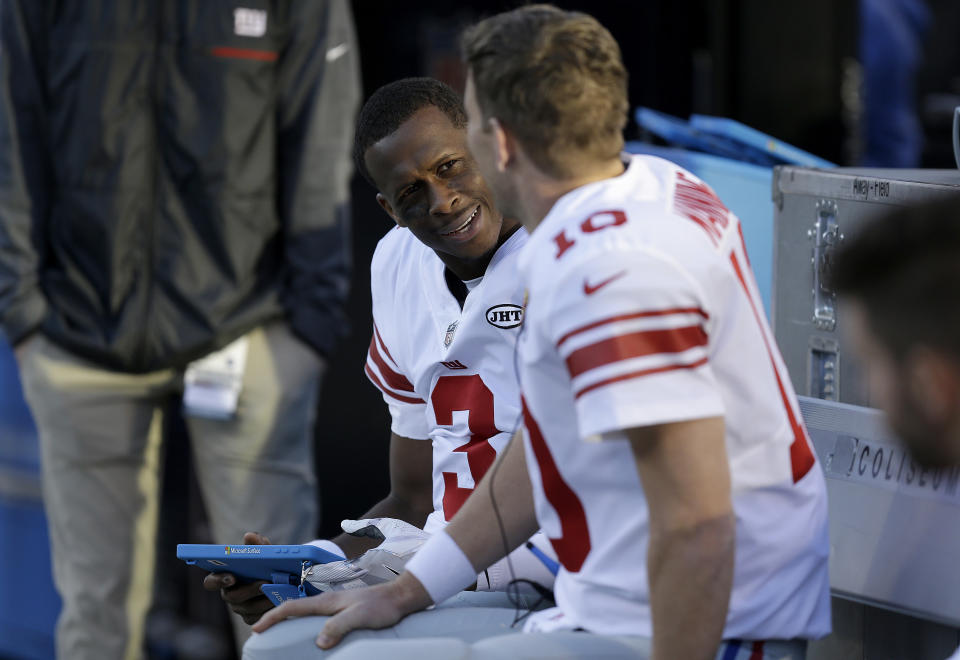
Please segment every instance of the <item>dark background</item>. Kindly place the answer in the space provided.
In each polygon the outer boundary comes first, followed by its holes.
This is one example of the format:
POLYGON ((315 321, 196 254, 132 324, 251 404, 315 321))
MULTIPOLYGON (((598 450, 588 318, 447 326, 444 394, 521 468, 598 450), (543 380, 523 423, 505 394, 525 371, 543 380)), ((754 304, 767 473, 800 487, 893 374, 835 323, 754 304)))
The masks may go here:
MULTIPOLYGON (((682 117, 695 113, 729 116, 835 163, 857 165, 865 148, 863 133, 864 106, 858 53, 859 3, 855 0, 807 0, 801 4, 762 0, 595 0, 555 2, 560 7, 588 11, 609 28, 620 44, 630 76, 630 107, 645 106, 682 117)), ((388 491, 387 454, 390 418, 378 392, 362 373, 371 329, 369 264, 376 242, 393 224, 374 201, 374 191, 358 176, 352 181, 355 273, 348 308, 352 331, 329 362, 318 413, 316 466, 321 486, 322 519, 317 535, 329 538, 339 532, 339 520, 358 516, 388 491)), ((151 651, 153 658, 218 658, 231 652, 225 614, 216 595, 202 593, 198 573, 177 564, 169 547, 189 531, 191 542, 235 542, 239 539, 209 539, 196 486, 185 492, 180 486, 189 458, 181 427, 171 427, 164 517, 157 607, 151 622, 151 651), (191 655, 183 655, 170 641, 184 634, 184 626, 191 626, 191 655)), ((462 92, 463 75, 456 40, 462 27, 484 16, 517 6, 518 2, 464 0, 446 4, 421 0, 353 0, 366 96, 381 85, 404 76, 428 75, 443 79, 462 92)), ((923 39, 924 56, 916 80, 915 104, 925 133, 921 162, 928 167, 953 167, 948 118, 953 105, 960 105, 960 4, 952 0, 928 0, 933 19, 923 39)), ((632 119, 627 131, 628 139, 643 138, 632 119)))

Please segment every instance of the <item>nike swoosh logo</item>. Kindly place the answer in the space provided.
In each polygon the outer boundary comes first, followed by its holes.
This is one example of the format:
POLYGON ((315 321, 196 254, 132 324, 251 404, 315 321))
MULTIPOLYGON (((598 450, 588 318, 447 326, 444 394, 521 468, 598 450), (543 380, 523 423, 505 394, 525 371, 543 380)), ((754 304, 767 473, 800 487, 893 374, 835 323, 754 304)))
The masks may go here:
POLYGON ((385 564, 382 564, 382 566, 395 575, 399 576, 401 574, 400 573, 391 567, 385 564))
POLYGON ((326 53, 325 58, 327 62, 331 62, 337 59, 346 53, 349 49, 349 44, 343 43, 330 49, 326 53))
POLYGON ((594 285, 590 285, 585 278, 583 285, 583 290, 585 295, 591 295, 600 289, 623 276, 627 274, 626 269, 594 285))

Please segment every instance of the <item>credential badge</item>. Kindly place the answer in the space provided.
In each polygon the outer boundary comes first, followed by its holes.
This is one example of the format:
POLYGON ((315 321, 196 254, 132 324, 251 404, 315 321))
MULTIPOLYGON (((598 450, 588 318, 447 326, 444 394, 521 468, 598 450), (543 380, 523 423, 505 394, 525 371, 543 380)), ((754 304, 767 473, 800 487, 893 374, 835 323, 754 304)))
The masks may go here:
POLYGON ((444 347, 448 348, 452 342, 457 328, 459 323, 459 320, 455 321, 449 325, 446 331, 444 339, 444 347))
POLYGON ((267 27, 267 11, 263 10, 239 7, 234 10, 235 34, 239 36, 254 37, 264 37, 267 27))

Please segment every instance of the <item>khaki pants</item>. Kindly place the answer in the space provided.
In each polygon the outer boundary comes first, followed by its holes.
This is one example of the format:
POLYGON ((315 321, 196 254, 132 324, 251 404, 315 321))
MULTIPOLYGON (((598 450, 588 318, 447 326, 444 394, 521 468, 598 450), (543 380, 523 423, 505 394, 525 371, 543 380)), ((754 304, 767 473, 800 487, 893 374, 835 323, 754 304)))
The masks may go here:
MULTIPOLYGON (((137 375, 108 371, 65 350, 40 335, 30 339, 19 359, 24 390, 40 434, 44 501, 49 524, 55 583, 64 603, 56 633, 57 657, 66 660, 138 659, 143 656, 144 625, 153 590, 162 454, 162 414, 167 398, 181 394, 183 373, 173 369, 137 375)), ((317 491, 313 463, 313 430, 319 384, 324 364, 319 356, 292 335, 285 323, 275 322, 250 332, 246 370, 236 419, 225 421, 187 418, 192 452, 215 543, 240 543, 244 530, 260 531, 276 543, 302 543, 314 537, 317 521, 317 491)), ((161 552, 172 552, 185 538, 162 539, 161 552)))

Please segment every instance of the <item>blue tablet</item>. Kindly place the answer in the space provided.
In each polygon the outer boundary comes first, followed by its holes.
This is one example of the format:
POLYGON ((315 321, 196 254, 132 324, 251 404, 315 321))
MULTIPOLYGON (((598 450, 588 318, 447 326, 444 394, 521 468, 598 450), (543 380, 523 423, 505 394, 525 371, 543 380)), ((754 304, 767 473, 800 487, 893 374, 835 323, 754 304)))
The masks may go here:
POLYGON ((328 551, 311 545, 224 545, 202 544, 177 544, 177 557, 190 565, 194 565, 214 573, 225 572, 231 573, 242 579, 253 581, 262 580, 270 583, 299 585, 304 566, 343 560, 344 558, 328 551))

